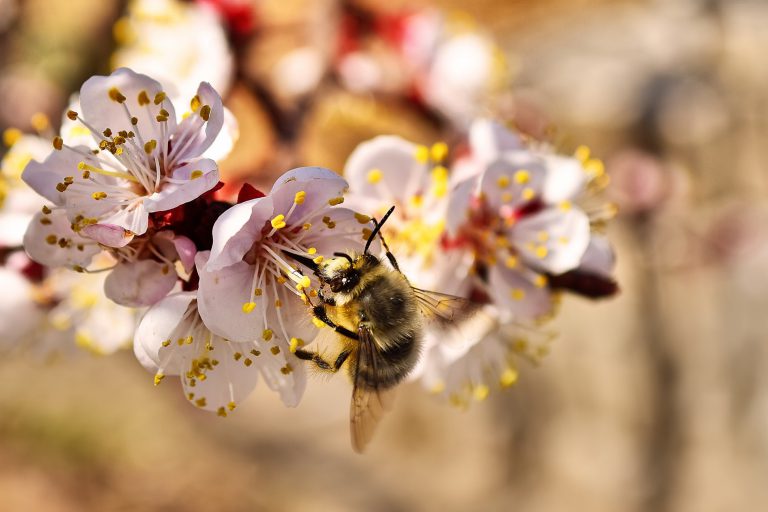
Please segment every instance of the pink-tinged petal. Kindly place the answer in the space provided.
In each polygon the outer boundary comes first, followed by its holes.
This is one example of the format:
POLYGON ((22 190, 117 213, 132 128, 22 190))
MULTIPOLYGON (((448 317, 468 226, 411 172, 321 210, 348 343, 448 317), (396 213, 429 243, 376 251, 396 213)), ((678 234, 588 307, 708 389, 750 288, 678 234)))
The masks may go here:
POLYGON ((217 271, 241 261, 245 255, 252 247, 254 243, 262 238, 262 230, 272 217, 273 211, 272 198, 266 196, 235 205, 223 213, 215 222, 212 230, 213 244, 206 266, 206 271, 217 271))
POLYGON ((240 136, 239 127, 237 120, 230 110, 224 107, 224 120, 223 125, 218 135, 209 148, 201 155, 215 161, 221 161, 229 155, 240 136))
POLYGON ((187 237, 181 236, 175 236, 172 241, 178 255, 179 260, 186 272, 190 272, 194 267, 194 262, 197 249, 193 241, 187 237))
POLYGON ((555 204, 567 200, 572 200, 582 194, 587 182, 587 175, 580 161, 575 158, 552 155, 548 155, 544 157, 547 169, 543 186, 542 198, 546 203, 555 204))
POLYGON ((168 295, 174 287, 177 281, 177 276, 174 269, 168 264, 151 260, 142 260, 132 263, 119 263, 108 275, 104 284, 104 291, 106 296, 118 304, 130 307, 137 307, 148 306, 156 303, 168 295))
POLYGON ((202 82, 199 87, 197 93, 199 104, 194 112, 181 121, 172 136, 172 147, 170 158, 176 162, 184 162, 200 156, 213 144, 224 124, 225 116, 223 104, 220 96, 209 83, 202 82))
POLYGON ((270 300, 266 293, 259 297, 252 297, 252 283, 255 267, 241 261, 215 271, 206 270, 206 252, 197 254, 196 263, 199 275, 198 304, 200 315, 208 328, 215 333, 230 340, 245 341, 259 337, 266 327, 265 321, 266 301, 270 300), (257 305, 248 314, 244 310, 243 305, 252 301, 257 305))
POLYGON ((218 167, 215 161, 207 159, 201 159, 183 165, 175 169, 170 180, 162 184, 161 189, 144 200, 144 206, 148 212, 168 211, 197 198, 214 187, 219 181, 218 167))
POLYGON ((528 152, 508 152, 489 164, 482 176, 480 183, 480 188, 487 205, 494 210, 517 208, 533 200, 541 197, 546 171, 543 161, 528 152))
POLYGON ((301 203, 296 205, 292 214, 286 219, 287 223, 303 222, 306 214, 315 210, 330 201, 335 202, 342 197, 347 187, 347 181, 331 170, 319 167, 303 167, 290 170, 277 179, 271 190, 270 195, 273 201, 275 214, 286 214, 294 204, 298 193, 304 192, 300 196, 301 203))
POLYGON ((178 339, 184 339, 188 335, 189 327, 184 325, 194 309, 195 292, 182 292, 169 295, 148 309, 140 321, 134 336, 134 352, 142 365, 150 371, 156 371, 161 368, 165 375, 177 375, 183 371, 182 364, 185 358, 194 357, 194 349, 188 343, 177 343, 178 339))
POLYGON ((132 241, 134 237, 133 233, 119 226, 108 224, 95 224, 81 228, 82 235, 99 243, 109 247, 118 248, 124 247, 132 241))
POLYGON ((458 232, 468 221, 472 205, 477 196, 478 178, 470 178, 458 184, 451 193, 449 199, 449 205, 446 212, 446 230, 449 235, 455 236, 458 232))
POLYGON ((585 271, 607 277, 612 277, 615 265, 615 253, 607 237, 593 234, 590 239, 589 244, 585 252, 579 265, 579 270, 585 271))
POLYGON ((590 226, 588 217, 585 213, 577 209, 548 208, 535 214, 524 217, 515 223, 510 230, 510 239, 525 261, 534 268, 555 274, 559 274, 577 267, 587 248, 590 238, 590 226))
MULTIPOLYGON (((26 166, 22 174, 22 180, 39 194, 55 204, 59 205, 63 203, 62 193, 55 188, 67 176, 75 177, 80 175, 82 171, 77 168, 81 161, 87 160, 90 164, 95 162, 85 156, 65 148, 61 150, 53 150, 43 162, 32 160, 26 166)), ((87 152, 89 148, 83 147, 76 148, 87 152)))
POLYGON ((211 356, 200 353, 200 357, 214 357, 218 363, 210 368, 196 370, 205 374, 205 379, 191 377, 182 372, 182 383, 185 395, 190 403, 201 409, 216 412, 221 415, 226 415, 247 398, 256 386, 259 378, 259 366, 262 358, 270 357, 266 354, 254 355, 255 345, 249 342, 231 342, 214 336, 212 343, 215 348, 211 356))
MULTIPOLYGON (((318 254, 331 258, 334 252, 343 252, 349 254, 353 252, 362 252, 368 236, 373 228, 373 224, 368 218, 346 208, 330 208, 307 220, 310 226, 302 240, 303 245, 315 248, 318 254)), ((372 254, 377 254, 379 244, 373 244, 371 250, 372 254)))
POLYGON ((139 202, 128 208, 123 207, 116 210, 110 215, 105 215, 99 219, 99 224, 114 225, 121 227, 135 235, 140 235, 145 233, 148 228, 149 215, 143 203, 139 202))
POLYGON ((362 196, 387 198, 392 202, 407 204, 412 196, 426 186, 428 176, 426 164, 416 159, 419 146, 396 136, 380 136, 358 145, 349 157, 344 169, 344 175, 349 182, 350 190, 362 196))
POLYGON ((492 284, 488 288, 489 293, 500 311, 503 318, 508 317, 516 321, 536 319, 550 312, 552 308, 551 296, 545 281, 536 279, 535 275, 529 275, 518 270, 507 268, 501 265, 495 265, 489 271, 488 282, 492 284))
POLYGON ((469 140, 473 157, 483 162, 489 162, 495 160, 504 152, 523 149, 522 141, 518 135, 497 122, 487 119, 478 119, 473 122, 469 130, 469 140))
POLYGON ((33 214, 17 212, 3 211, 0 214, 0 248, 20 247, 23 243, 24 235, 33 217, 33 214))
POLYGON ((267 386, 272 390, 278 392, 284 404, 288 407, 294 407, 298 405, 306 388, 306 372, 305 363, 291 354, 285 343, 270 343, 259 340, 256 344, 261 354, 256 361, 267 386), (279 352, 272 349, 276 346, 280 347, 279 352))
MULTIPOLYGON (((145 75, 139 74, 127 68, 119 68, 108 76, 93 76, 84 83, 80 92, 81 113, 86 122, 100 132, 108 128, 114 133, 124 130, 133 131, 145 142, 156 139, 159 143, 162 139, 160 126, 164 123, 166 133, 173 133, 176 128, 176 116, 174 108, 169 99, 156 96, 163 91, 160 83, 145 75), (168 112, 168 119, 161 123, 156 119, 162 108, 168 112), (117 90, 125 99, 123 103, 114 100, 110 95, 114 96, 117 90), (141 104, 140 95, 149 99, 149 104, 141 104), (131 117, 136 117, 138 121, 136 125, 131 124, 131 117), (155 105, 155 98, 162 101, 155 105), (126 106, 129 113, 125 111, 126 106)), ((101 139, 94 135, 97 142, 101 139)))
POLYGON ((46 215, 41 212, 35 215, 30 223, 24 236, 24 247, 30 258, 39 263, 53 267, 73 267, 77 266, 86 267, 90 264, 92 258, 101 251, 100 247, 91 240, 83 237, 72 231, 70 223, 63 210, 55 210, 46 215))

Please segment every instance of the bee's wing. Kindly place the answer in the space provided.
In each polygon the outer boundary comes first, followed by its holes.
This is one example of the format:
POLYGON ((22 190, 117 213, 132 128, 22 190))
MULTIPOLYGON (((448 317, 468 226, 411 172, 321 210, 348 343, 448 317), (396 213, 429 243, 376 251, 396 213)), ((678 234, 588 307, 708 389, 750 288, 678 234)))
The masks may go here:
POLYGON ((371 332, 368 328, 362 326, 358 329, 359 341, 357 363, 354 374, 353 390, 350 408, 350 430, 352 447, 358 453, 362 453, 372 436, 379 421, 386 411, 390 409, 394 398, 394 392, 393 388, 383 389, 375 386, 371 386, 370 382, 379 382, 376 377, 383 362, 379 358, 379 353, 371 332), (364 380, 362 368, 373 373, 374 377, 364 380))
POLYGON ((462 297, 430 291, 412 287, 413 292, 422 313, 428 321, 434 321, 440 326, 446 327, 453 324, 460 323, 470 318, 480 309, 481 305, 478 303, 462 297))

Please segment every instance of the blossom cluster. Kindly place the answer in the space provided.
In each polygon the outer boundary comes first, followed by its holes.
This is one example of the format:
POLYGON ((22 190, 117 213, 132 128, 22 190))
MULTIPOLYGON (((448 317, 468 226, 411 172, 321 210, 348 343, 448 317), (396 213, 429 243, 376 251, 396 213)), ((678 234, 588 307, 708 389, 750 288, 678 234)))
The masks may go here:
POLYGON ((355 12, 343 13, 337 48, 318 74, 302 64, 301 95, 316 90, 307 84, 327 73, 352 92, 407 96, 420 109, 431 109, 454 143, 417 144, 389 134, 359 144, 340 173, 319 167, 300 167, 285 172, 264 192, 244 183, 236 196, 228 192, 220 165, 238 139, 238 126, 219 94, 230 86, 236 63, 228 44, 255 29, 234 24, 225 2, 135 1, 115 27, 119 46, 113 57, 114 73, 89 78, 71 100, 56 134, 46 124, 39 137, 7 130, 0 191, 0 282, 9 290, 0 301, 0 330, 5 348, 25 346, 44 351, 77 345, 103 355, 129 345, 158 386, 167 376, 178 376, 189 403, 226 417, 262 381, 289 406, 298 405, 307 384, 307 362, 295 356, 298 348, 314 343, 322 326, 307 305, 322 286, 306 262, 318 264, 338 253, 361 252, 381 215, 396 206, 382 232, 405 277, 415 287, 466 298, 482 311, 448 330, 426 323, 419 364, 409 377, 459 406, 487 396, 492 388, 516 383, 520 358, 537 362, 546 352, 550 335, 540 324, 553 315, 563 290, 598 299, 615 293, 612 250, 601 228, 612 207, 600 203, 598 192, 608 183, 602 163, 581 146, 574 156, 558 156, 550 147, 526 139, 493 120, 476 118, 503 84, 503 62, 493 42, 479 31, 451 25, 443 15, 431 10, 372 20, 355 12))

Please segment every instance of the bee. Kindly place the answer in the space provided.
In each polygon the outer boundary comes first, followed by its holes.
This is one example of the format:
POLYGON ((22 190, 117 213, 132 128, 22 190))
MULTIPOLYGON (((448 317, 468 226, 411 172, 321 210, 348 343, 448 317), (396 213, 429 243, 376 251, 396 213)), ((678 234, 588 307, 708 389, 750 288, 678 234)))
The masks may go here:
POLYGON ((295 259, 312 270, 320 282, 317 305, 305 294, 315 318, 333 329, 341 350, 335 360, 327 361, 319 353, 299 348, 295 352, 295 356, 314 364, 323 371, 338 372, 345 364, 353 386, 350 410, 350 429, 352 448, 360 454, 369 442, 381 417, 391 406, 394 388, 405 379, 417 363, 421 349, 425 322, 434 321, 443 326, 451 325, 468 316, 477 306, 467 299, 423 290, 411 286, 388 247, 381 233, 381 228, 394 210, 394 205, 379 222, 373 219, 375 226, 368 238, 362 254, 334 252, 334 257, 317 263, 310 259, 299 255, 290 255, 295 259), (382 243, 389 265, 368 251, 377 234, 382 243))

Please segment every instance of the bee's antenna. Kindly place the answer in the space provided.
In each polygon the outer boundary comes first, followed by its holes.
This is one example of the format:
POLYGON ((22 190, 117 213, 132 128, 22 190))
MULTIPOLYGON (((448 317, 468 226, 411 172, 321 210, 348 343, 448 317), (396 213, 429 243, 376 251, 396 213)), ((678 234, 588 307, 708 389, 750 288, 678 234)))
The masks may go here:
POLYGON ((354 264, 354 262, 349 254, 339 252, 335 252, 333 256, 342 257, 348 260, 351 266, 352 265, 354 264))
POLYGON ((377 234, 379 234, 381 228, 388 218, 393 212, 396 206, 392 206, 383 217, 381 221, 377 221, 373 219, 376 225, 374 229, 368 239, 365 246, 364 254, 367 254, 370 246, 372 242, 375 238, 377 234))

